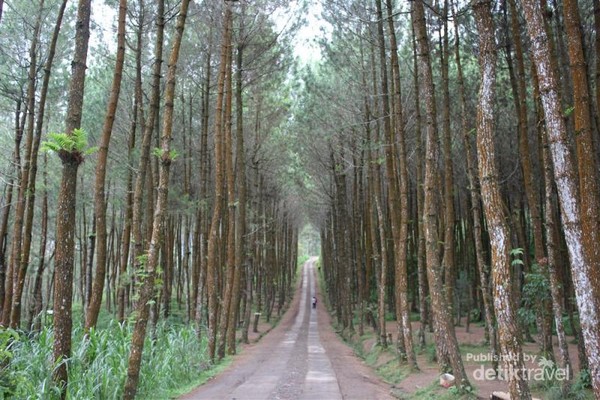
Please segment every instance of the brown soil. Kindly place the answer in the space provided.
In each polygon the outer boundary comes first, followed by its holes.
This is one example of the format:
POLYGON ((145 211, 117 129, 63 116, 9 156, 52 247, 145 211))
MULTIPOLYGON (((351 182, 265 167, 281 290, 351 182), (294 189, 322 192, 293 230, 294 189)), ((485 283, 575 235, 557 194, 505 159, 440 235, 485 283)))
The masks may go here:
MULTIPOLYGON (((482 379, 480 370, 491 368, 491 361, 478 361, 476 357, 489 357, 489 353, 485 345, 485 330, 481 325, 471 323, 470 332, 466 332, 465 326, 459 326, 455 328, 458 341, 462 348, 463 360, 468 378, 476 390, 478 399, 489 399, 493 391, 508 391, 508 386, 505 381, 490 379, 482 379)), ((416 358, 421 371, 413 373, 394 386, 394 394, 399 398, 413 394, 418 390, 429 386, 434 383, 439 381, 439 370, 436 362, 431 362, 428 354, 419 353, 416 358)), ((523 343, 523 349, 527 357, 526 368, 537 370, 540 362, 539 347, 538 343, 523 343)), ((571 343, 573 338, 568 336, 570 359, 575 373, 579 372, 579 365, 577 353, 577 345, 571 343)), ((396 322, 387 322, 386 327, 387 331, 393 333, 396 339, 396 322)), ((434 342, 433 334, 426 332, 426 340, 428 344, 434 342)), ((412 328, 415 336, 419 328, 420 323, 412 322, 412 328)), ((363 345, 365 350, 373 346, 374 339, 363 345)), ((557 349, 558 345, 555 336, 554 341, 555 357, 558 357, 557 349)), ((534 387, 533 392, 534 396, 541 397, 534 387)), ((440 392, 447 390, 440 387, 440 392)))

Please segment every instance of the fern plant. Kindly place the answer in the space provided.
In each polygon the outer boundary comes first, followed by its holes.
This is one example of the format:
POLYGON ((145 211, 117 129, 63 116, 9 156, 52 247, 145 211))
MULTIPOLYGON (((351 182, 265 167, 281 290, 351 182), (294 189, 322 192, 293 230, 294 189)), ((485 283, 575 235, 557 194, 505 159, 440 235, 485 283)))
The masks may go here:
POLYGON ((79 129, 74 129, 71 135, 64 133, 48 133, 48 140, 43 142, 41 148, 44 151, 51 151, 59 153, 61 152, 74 153, 78 153, 84 155, 88 155, 96 151, 96 147, 87 148, 87 134, 83 129, 77 128, 79 129))

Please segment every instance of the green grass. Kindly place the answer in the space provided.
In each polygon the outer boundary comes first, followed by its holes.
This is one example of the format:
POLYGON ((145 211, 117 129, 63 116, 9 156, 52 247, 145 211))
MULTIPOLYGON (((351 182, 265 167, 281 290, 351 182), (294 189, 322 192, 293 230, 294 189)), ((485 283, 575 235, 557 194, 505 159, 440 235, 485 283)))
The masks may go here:
MULTIPOLYGON (((153 339, 147 336, 144 349, 138 392, 138 398, 167 399, 174 395, 184 393, 217 373, 227 364, 228 360, 216 367, 211 366, 206 354, 206 341, 198 341, 195 331, 191 326, 177 325, 172 326, 162 323, 157 328, 153 339)), ((68 388, 69 398, 76 399, 117 399, 122 397, 123 384, 126 378, 132 328, 115 322, 110 322, 107 328, 91 331, 88 340, 84 340, 82 327, 74 328, 72 356, 68 361, 69 384, 68 388)), ((44 328, 39 334, 30 336, 19 334, 11 340, 6 352, 1 355, 5 364, 0 373, 0 398, 31 399, 59 399, 59 391, 52 379, 53 366, 52 359, 53 331, 49 328, 44 328)), ((7 337, 7 331, 2 331, 0 337, 7 337)))
POLYGON ((447 389, 441 388, 437 382, 434 382, 428 386, 424 388, 419 389, 408 397, 405 398, 408 400, 457 400, 461 399, 464 400, 476 399, 478 397, 472 393, 463 394, 459 394, 456 388, 451 388, 447 389))

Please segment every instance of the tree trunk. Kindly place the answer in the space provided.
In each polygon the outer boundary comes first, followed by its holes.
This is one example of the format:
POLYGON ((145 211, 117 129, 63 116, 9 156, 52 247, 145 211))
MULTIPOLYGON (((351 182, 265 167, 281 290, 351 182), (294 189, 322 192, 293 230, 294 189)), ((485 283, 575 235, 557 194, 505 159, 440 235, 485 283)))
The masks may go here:
POLYGON ((215 135, 214 139, 215 151, 215 192, 213 212, 208 239, 207 260, 207 280, 209 321, 208 326, 208 352, 210 360, 214 362, 215 356, 217 335, 218 287, 217 271, 218 259, 218 250, 217 245, 222 217, 222 212, 224 175, 223 154, 223 107, 226 75, 227 73, 228 55, 231 44, 232 14, 230 3, 226 3, 226 8, 224 20, 224 29, 222 37, 220 66, 217 87, 218 92, 215 119, 215 135))
POLYGON ((509 389, 512 398, 525 399, 531 398, 527 382, 522 375, 524 368, 521 345, 519 341, 519 329, 513 301, 510 267, 509 231, 505 221, 504 208, 500 191, 495 160, 495 148, 494 137, 495 133, 494 118, 497 53, 494 35, 494 27, 489 0, 479 0, 474 7, 479 39, 480 56, 479 60, 482 79, 479 94, 477 118, 477 143, 481 192, 490 238, 492 261, 492 274, 495 310, 498 320, 499 338, 502 358, 507 371, 515 371, 509 374, 509 389))
POLYGON ((246 210, 247 194, 246 171, 243 122, 243 99, 242 95, 243 91, 243 56, 244 44, 239 44, 237 49, 236 66, 236 155, 236 170, 238 186, 238 212, 236 216, 235 231, 235 265, 232 302, 233 306, 233 310, 230 314, 229 324, 230 328, 228 332, 227 342, 228 354, 235 354, 236 350, 235 343, 235 335, 238 318, 237 306, 239 302, 241 286, 241 281, 243 269, 246 263, 245 259, 246 251, 246 210))
POLYGON ((44 154, 44 167, 43 182, 44 186, 42 204, 41 226, 38 268, 36 272, 35 279, 33 286, 33 299, 30 304, 29 311, 29 322, 27 325, 32 331, 40 331, 42 322, 43 299, 42 295, 43 289, 43 274, 45 270, 46 262, 46 253, 48 222, 48 201, 47 180, 47 156, 44 154))
POLYGON ((454 183, 452 153, 452 134, 450 122, 450 102, 449 79, 449 61, 450 53, 448 25, 448 0, 444 0, 443 15, 443 32, 441 58, 442 90, 442 102, 443 106, 442 119, 442 142, 444 161, 444 237, 443 241, 444 251, 442 261, 442 266, 444 273, 444 277, 446 300, 452 317, 454 314, 455 289, 454 289, 457 276, 456 266, 455 241, 455 223, 456 213, 454 203, 454 183))
POLYGON ((441 266, 438 253, 438 226, 437 221, 439 206, 437 199, 437 189, 438 175, 437 164, 439 156, 439 150, 437 140, 436 110, 432 69, 423 2, 419 0, 412 3, 412 21, 417 42, 419 66, 423 86, 421 92, 425 100, 426 118, 427 123, 425 156, 424 207, 423 214, 426 245, 427 272, 435 326, 436 342, 439 366, 442 370, 446 369, 446 358, 448 359, 460 390, 466 390, 470 385, 462 361, 455 333, 453 322, 443 289, 441 266))
MULTIPOLYGON (((39 6, 29 53, 30 63, 28 74, 27 97, 26 139, 24 156, 18 172, 18 187, 17 200, 13 224, 13 229, 11 261, 13 274, 12 291, 12 300, 10 320, 10 326, 14 329, 19 328, 21 319, 21 304, 26 274, 29 263, 29 257, 31 241, 31 234, 28 241, 25 229, 25 214, 30 196, 34 194, 29 190, 31 167, 34 143, 35 114, 37 77, 36 77, 38 46, 44 1, 41 0, 39 6)), ((29 232, 31 232, 31 224, 29 224, 29 232)))
POLYGON ((96 268, 90 300, 86 311, 85 328, 86 332, 95 327, 97 322, 103 295, 107 261, 107 233, 105 187, 108 152, 120 93, 125 55, 125 33, 127 9, 127 0, 120 0, 119 4, 116 60, 111 90, 98 151, 98 155, 96 167, 94 199, 94 211, 96 224, 96 268))
MULTIPOLYGON (((235 226, 237 205, 235 192, 235 176, 234 171, 232 126, 233 72, 232 68, 233 48, 230 42, 227 51, 225 93, 224 126, 224 160, 227 195, 226 199, 227 205, 227 222, 225 258, 225 268, 224 279, 225 289, 223 294, 220 320, 221 326, 221 336, 219 340, 218 355, 219 359, 223 358, 225 354, 225 350, 227 333, 230 328, 229 323, 229 315, 233 312, 232 307, 233 283, 236 265, 235 264, 235 226)), ((235 333, 235 324, 233 328, 235 333)))
POLYGON ((143 279, 136 311, 137 315, 132 338, 126 381, 124 387, 124 399, 134 399, 136 395, 149 311, 151 301, 154 295, 155 279, 164 222, 168 200, 169 178, 170 167, 173 159, 171 148, 173 121, 173 111, 177 66, 187 14, 189 0, 182 0, 175 28, 175 33, 168 64, 164 102, 163 128, 162 132, 158 192, 155 215, 153 221, 152 234, 147 254, 145 269, 146 275, 143 279))
MULTIPOLYGON (((427 324, 432 326, 432 322, 429 318, 427 297, 428 293, 425 253, 425 242, 423 218, 424 193, 423 188, 424 177, 423 170, 423 144, 421 127, 422 121, 421 110, 419 96, 415 96, 415 108, 416 164, 416 178, 417 238, 416 254, 417 260, 419 303, 420 327, 418 334, 420 347, 422 348, 426 347, 425 332, 427 324)), ((415 93, 419 93, 419 76, 416 38, 414 32, 414 26, 411 26, 412 33, 414 77, 414 87, 415 93)))
MULTIPOLYGON (((494 372, 498 370, 498 354, 497 335, 494 310, 493 309, 493 300, 489 288, 488 276, 489 272, 485 262, 482 238, 480 195, 478 188, 479 184, 477 180, 477 163, 474 156, 470 137, 470 131, 467 119, 466 99, 463 70, 460 55, 460 47, 458 31, 458 25, 455 25, 455 47, 459 96, 461 119, 461 127, 465 151, 467 180, 468 180, 472 211, 473 229, 473 237, 475 246, 475 255, 485 318, 486 327, 489 338, 489 344, 494 372)), ((455 17, 456 12, 452 11, 455 17)))
MULTIPOLYGON (((600 276, 600 268, 590 255, 598 251, 597 242, 592 242, 593 236, 581 213, 590 215, 584 205, 589 199, 584 200, 582 195, 582 205, 577 200, 576 174, 573 157, 570 152, 558 89, 558 79, 550 58, 551 53, 539 3, 532 0, 523 0, 523 3, 531 45, 533 59, 537 68, 541 98, 545 116, 549 147, 554 165, 554 175, 561 205, 562 223, 571 263, 571 268, 580 315, 581 326, 590 368, 590 373, 595 394, 600 397, 600 322, 598 318, 599 289, 597 283, 600 276)), ((580 177, 584 183, 584 177, 580 177)))
POLYGON ((546 231, 548 255, 547 260, 539 260, 540 264, 547 264, 547 268, 549 275, 550 289, 559 351, 559 365, 561 369, 568 372, 566 378, 562 383, 564 396, 568 394, 570 383, 572 376, 572 369, 568 349, 568 344, 564 330, 563 319, 563 290, 560 277, 557 270, 557 244, 555 215, 556 215, 555 205, 553 200, 554 196, 551 159, 548 151, 547 140, 544 136, 543 155, 544 167, 546 222, 546 231))
MULTIPOLYGON (((67 364, 71 352, 72 304, 76 200, 77 174, 79 165, 84 160, 80 150, 71 151, 63 150, 58 153, 62 163, 62 172, 60 189, 57 202, 55 270, 54 293, 54 331, 53 362, 58 366, 54 371, 54 379, 60 388, 62 399, 67 398, 67 383, 68 379, 67 364)), ((73 135, 75 129, 80 129, 83 100, 87 54, 90 31, 89 27, 91 10, 91 0, 79 0, 77 15, 74 56, 72 64, 72 74, 69 87, 65 134, 73 135)))
POLYGON ((401 354, 401 358, 406 358, 411 368, 418 369, 413 343, 408 296, 407 246, 408 242, 408 175, 406 153, 406 133, 404 127, 405 123, 402 110, 402 100, 400 70, 398 56, 398 48, 393 18, 392 0, 386 0, 387 12, 387 18, 390 41, 392 72, 394 90, 392 103, 394 107, 393 114, 393 124, 394 134, 389 133, 386 158, 390 158, 387 164, 388 179, 390 179, 390 192, 394 192, 394 202, 390 201, 390 210, 392 221, 392 230, 396 229, 395 238, 395 280, 396 314, 399 331, 399 342, 403 342, 406 354, 401 354), (396 143, 398 156, 396 159, 396 150, 392 143, 396 143), (396 170, 399 170, 399 176, 397 176, 396 170))

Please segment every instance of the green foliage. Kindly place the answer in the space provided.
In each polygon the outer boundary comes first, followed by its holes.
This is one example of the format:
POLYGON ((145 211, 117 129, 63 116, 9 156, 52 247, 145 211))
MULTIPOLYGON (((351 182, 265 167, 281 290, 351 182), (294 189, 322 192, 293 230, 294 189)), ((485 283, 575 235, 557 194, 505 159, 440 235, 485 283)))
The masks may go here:
POLYGON ((87 155, 91 154, 97 150, 97 147, 87 148, 87 133, 82 129, 75 129, 70 135, 65 133, 48 133, 48 141, 43 141, 40 148, 45 151, 76 153, 87 155))
POLYGON ((570 106, 565 109, 563 115, 565 116, 563 117, 568 117, 572 115, 575 109, 575 107, 574 106, 570 106))
POLYGON ((515 248, 510 251, 510 256, 514 258, 513 259, 511 263, 511 265, 515 267, 524 265, 523 260, 520 258, 524 255, 524 250, 521 248, 515 248))
MULTIPOLYGON (((106 329, 91 330, 85 341, 82 327, 74 328, 72 357, 67 361, 69 366, 69 399, 122 399, 122 390, 126 377, 128 360, 132 331, 132 327, 112 321, 106 329)), ((206 343, 198 341, 195 330, 192 326, 161 323, 156 329, 155 339, 146 338, 140 377, 139 398, 167 399, 182 388, 198 381, 199 375, 211 368, 206 352, 206 343)), ((0 398, 10 397, 17 399, 60 399, 60 392, 52 380, 53 367, 52 362, 53 334, 51 328, 44 328, 37 336, 25 337, 15 340, 15 334, 4 331, 0 332, 0 341, 11 340, 12 359, 0 376, 0 398)))
POLYGON ((530 273, 525 274, 525 283, 523 287, 522 306, 518 311, 519 317, 527 324, 531 324, 535 322, 536 318, 536 312, 539 312, 537 305, 550 300, 550 285, 547 277, 541 270, 540 266, 537 264, 533 264, 530 273))
MULTIPOLYGON (((163 151, 162 149, 157 147, 152 150, 152 154, 157 157, 160 158, 164 157, 163 156, 163 151)), ((169 155, 169 159, 171 160, 175 160, 179 155, 179 154, 176 150, 172 149, 174 150, 170 150, 169 155)))
POLYGON ((591 387, 591 378, 588 370, 583 370, 570 385, 564 386, 563 381, 551 380, 543 380, 532 386, 532 390, 539 391, 543 394, 537 396, 547 400, 591 400, 595 398, 591 390, 588 389, 591 387))
POLYGON ((16 375, 7 373, 8 366, 13 357, 11 349, 14 343, 18 343, 19 339, 19 334, 15 331, 11 329, 0 329, 0 398, 11 397, 20 383, 19 375, 16 375))
POLYGON ((587 389, 592 387, 591 375, 589 371, 589 369, 585 369, 581 370, 573 386, 573 390, 582 390, 587 389))
POLYGON ((421 389, 418 389, 414 394, 406 398, 413 399, 418 399, 445 400, 468 399, 476 399, 477 397, 473 392, 472 388, 467 389, 463 389, 463 393, 456 387, 452 387, 448 389, 441 388, 436 380, 430 385, 421 389))

